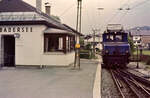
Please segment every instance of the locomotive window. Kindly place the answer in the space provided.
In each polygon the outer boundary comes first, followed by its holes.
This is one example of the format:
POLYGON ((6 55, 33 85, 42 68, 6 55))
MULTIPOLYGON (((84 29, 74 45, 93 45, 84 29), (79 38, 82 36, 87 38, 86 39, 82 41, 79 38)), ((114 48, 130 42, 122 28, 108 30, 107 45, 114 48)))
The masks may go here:
POLYGON ((114 36, 112 35, 110 35, 110 40, 114 41, 112 40, 114 40, 114 36))
POLYGON ((122 41, 122 35, 116 35, 116 36, 115 40, 118 41, 122 41))
POLYGON ((114 36, 112 35, 107 35, 106 37, 107 41, 113 41, 114 40, 114 36))

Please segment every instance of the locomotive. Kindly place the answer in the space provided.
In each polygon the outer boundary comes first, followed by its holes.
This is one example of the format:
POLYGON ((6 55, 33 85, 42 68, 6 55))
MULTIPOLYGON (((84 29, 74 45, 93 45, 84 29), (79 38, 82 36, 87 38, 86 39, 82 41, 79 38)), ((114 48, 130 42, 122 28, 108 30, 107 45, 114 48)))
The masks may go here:
POLYGON ((131 54, 130 50, 130 46, 128 42, 128 33, 124 33, 126 32, 124 31, 122 26, 119 24, 110 24, 107 26, 107 30, 103 33, 102 38, 103 38, 102 47, 103 47, 102 51, 103 67, 110 68, 114 67, 125 68, 126 66, 129 62, 130 52, 131 54))

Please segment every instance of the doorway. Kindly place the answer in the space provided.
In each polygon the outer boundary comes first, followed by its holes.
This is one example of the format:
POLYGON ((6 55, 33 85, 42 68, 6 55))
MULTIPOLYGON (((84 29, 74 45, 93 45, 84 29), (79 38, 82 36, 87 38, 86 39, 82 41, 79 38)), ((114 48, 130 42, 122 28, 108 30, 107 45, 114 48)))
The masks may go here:
POLYGON ((2 38, 3 52, 4 62, 4 66, 7 67, 14 67, 15 65, 15 37, 12 35, 3 35, 2 38))

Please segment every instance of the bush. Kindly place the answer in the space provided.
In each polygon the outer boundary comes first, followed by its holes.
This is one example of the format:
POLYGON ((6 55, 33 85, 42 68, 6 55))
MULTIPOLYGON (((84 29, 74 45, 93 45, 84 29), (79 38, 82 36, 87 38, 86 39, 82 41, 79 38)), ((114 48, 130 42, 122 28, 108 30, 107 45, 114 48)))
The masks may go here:
POLYGON ((141 61, 146 62, 150 57, 150 56, 146 55, 142 55, 141 57, 141 61))
POLYGON ((146 64, 149 65, 150 65, 150 57, 148 60, 147 58, 146 64))
POLYGON ((81 53, 89 53, 89 50, 85 50, 81 49, 80 52, 81 53))
POLYGON ((89 53, 80 53, 80 58, 89 59, 90 57, 89 53))
POLYGON ((91 46, 93 46, 91 44, 87 44, 85 47, 86 50, 91 50, 91 46))
POLYGON ((135 50, 135 47, 132 39, 130 39, 132 38, 128 36, 128 41, 130 45, 131 50, 131 54, 133 54, 135 50))
POLYGON ((97 59, 96 55, 95 57, 91 50, 80 50, 80 58, 89 59, 97 59))
POLYGON ((97 59, 97 57, 93 54, 95 53, 91 53, 90 57, 88 58, 93 59, 97 59))
POLYGON ((150 56, 148 55, 142 55, 141 57, 141 61, 147 63, 145 64, 150 65, 150 56))
POLYGON ((88 50, 80 50, 80 58, 89 59, 90 57, 90 51, 88 50))

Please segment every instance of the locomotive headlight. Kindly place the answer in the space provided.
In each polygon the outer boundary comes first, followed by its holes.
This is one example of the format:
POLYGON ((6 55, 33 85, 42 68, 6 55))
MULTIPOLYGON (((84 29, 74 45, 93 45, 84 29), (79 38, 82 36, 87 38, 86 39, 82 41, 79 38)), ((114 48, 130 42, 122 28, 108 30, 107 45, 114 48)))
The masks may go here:
POLYGON ((108 49, 107 51, 106 49, 105 53, 109 53, 108 49))
POLYGON ((127 49, 126 53, 128 54, 129 52, 127 49))

